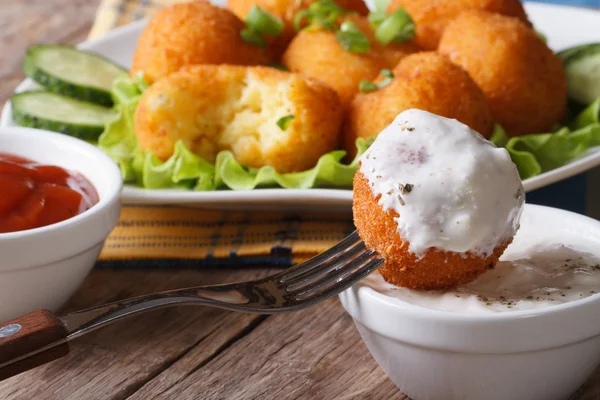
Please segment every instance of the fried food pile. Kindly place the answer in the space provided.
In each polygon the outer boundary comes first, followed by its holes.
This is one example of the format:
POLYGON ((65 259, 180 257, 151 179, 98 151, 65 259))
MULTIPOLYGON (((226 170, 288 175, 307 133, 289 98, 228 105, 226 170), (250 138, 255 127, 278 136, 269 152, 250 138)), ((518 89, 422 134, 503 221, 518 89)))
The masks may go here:
POLYGON ((510 136, 546 131, 565 116, 567 94, 563 65, 535 32, 518 0, 392 0, 386 11, 369 11, 361 0, 230 0, 225 9, 203 1, 175 4, 158 11, 143 31, 133 58, 131 77, 143 76, 151 86, 143 95, 135 117, 135 129, 142 150, 150 150, 163 161, 172 156, 176 142, 182 140, 189 149, 210 161, 222 150, 230 150, 240 162, 251 167, 272 166, 279 172, 301 171, 313 167, 320 156, 334 149, 343 148, 351 159, 356 152, 355 139, 375 136, 405 110, 416 108, 461 121, 488 138, 495 123, 500 124, 510 136))

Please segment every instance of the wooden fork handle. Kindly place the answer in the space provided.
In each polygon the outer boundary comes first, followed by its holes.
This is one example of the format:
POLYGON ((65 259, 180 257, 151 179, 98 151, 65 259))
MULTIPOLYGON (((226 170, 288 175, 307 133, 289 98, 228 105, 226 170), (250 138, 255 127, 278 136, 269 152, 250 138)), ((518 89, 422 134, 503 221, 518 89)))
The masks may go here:
POLYGON ((66 339, 67 331, 58 318, 48 310, 38 310, 13 320, 0 324, 0 381, 64 356, 70 351, 67 342, 8 365, 2 365, 25 355, 39 350, 53 343, 66 339))

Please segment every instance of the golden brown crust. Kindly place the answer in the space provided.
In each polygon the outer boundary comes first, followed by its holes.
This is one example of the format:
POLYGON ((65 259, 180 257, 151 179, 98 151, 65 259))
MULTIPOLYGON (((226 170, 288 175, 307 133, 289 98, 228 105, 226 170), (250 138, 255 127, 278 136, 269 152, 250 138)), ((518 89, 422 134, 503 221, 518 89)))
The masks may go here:
POLYGON ((135 119, 135 131, 142 150, 150 150, 159 158, 165 160, 173 154, 175 143, 181 139, 188 149, 210 161, 214 161, 217 153, 222 150, 231 150, 238 161, 246 165, 257 168, 267 165, 273 166, 278 172, 291 172, 305 170, 314 166, 320 156, 337 148, 339 132, 343 115, 337 94, 329 87, 315 80, 297 74, 266 67, 247 67, 224 65, 199 65, 186 67, 158 81, 144 92, 136 110, 135 119), (277 120, 288 115, 295 116, 284 131, 277 124, 277 120))
POLYGON ((427 50, 435 50, 446 26, 463 11, 472 10, 486 10, 492 12, 515 17, 519 19, 528 25, 531 26, 520 0, 405 0, 391 0, 388 10, 392 11, 402 7, 406 9, 416 23, 416 41, 423 48, 427 50))
POLYGON ((200 64, 221 64, 254 65, 267 64, 269 57, 267 50, 245 43, 239 34, 245 26, 231 11, 215 6, 205 1, 196 1, 189 3, 174 4, 158 11, 143 30, 134 53, 131 71, 132 77, 139 72, 143 72, 147 80, 151 83, 171 73, 175 72, 185 65, 200 64))
POLYGON ((373 32, 366 18, 362 17, 350 17, 358 26, 371 42, 370 52, 366 54, 353 53, 344 50, 337 40, 334 32, 323 30, 312 31, 306 30, 301 31, 292 41, 282 57, 282 61, 291 71, 299 72, 320 80, 336 90, 344 108, 347 108, 358 91, 360 80, 373 80, 383 68, 393 69, 404 56, 419 51, 418 47, 412 42, 382 46, 375 41, 373 32))
POLYGON ((543 42, 536 33, 517 19, 482 11, 470 11, 462 14, 448 25, 440 43, 439 52, 445 55, 453 62, 463 67, 483 91, 486 97, 495 121, 503 126, 511 136, 530 133, 546 132, 556 123, 560 122, 566 112, 567 102, 567 93, 565 72, 561 61, 543 42))
MULTIPOLYGON (((283 32, 278 38, 269 38, 269 49, 273 52, 275 60, 279 58, 296 34, 293 24, 293 20, 296 13, 311 6, 309 5, 319 0, 256 0, 252 1, 244 0, 228 0, 227 7, 243 21, 254 4, 262 8, 281 19, 286 24, 283 32)), ((356 12, 362 15, 368 15, 368 9, 363 0, 335 0, 336 3, 346 10, 356 12)))
POLYGON ((393 211, 384 211, 378 203, 379 197, 374 196, 367 180, 359 170, 354 179, 353 212, 355 225, 360 236, 368 248, 375 250, 385 259, 385 263, 379 270, 385 280, 396 285, 421 290, 429 290, 448 289, 472 281, 482 274, 496 265, 500 256, 511 242, 512 238, 496 247, 492 255, 485 258, 467 252, 463 254, 435 249, 429 249, 420 261, 408 249, 409 243, 401 238, 397 231, 397 225, 394 219, 399 216, 393 211))
POLYGON ((350 104, 343 130, 342 146, 352 157, 356 152, 355 142, 358 137, 368 138, 376 135, 394 120, 397 115, 403 111, 414 108, 431 112, 444 117, 456 119, 474 129, 485 137, 489 137, 493 128, 493 122, 489 108, 482 92, 463 69, 455 65, 439 54, 432 52, 422 52, 404 57, 394 70, 394 78, 391 84, 382 89, 365 94, 359 93, 350 104))

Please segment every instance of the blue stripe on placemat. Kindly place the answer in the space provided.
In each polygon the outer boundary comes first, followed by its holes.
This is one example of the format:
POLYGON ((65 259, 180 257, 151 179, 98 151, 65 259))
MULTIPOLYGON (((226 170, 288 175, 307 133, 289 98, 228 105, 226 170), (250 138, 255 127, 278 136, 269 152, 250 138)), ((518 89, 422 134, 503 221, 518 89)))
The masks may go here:
POLYGON ((260 266, 267 267, 288 267, 292 265, 292 256, 283 256, 278 256, 233 257, 229 258, 216 258, 212 257, 204 259, 159 259, 137 260, 123 260, 101 261, 96 263, 95 268, 102 269, 147 269, 151 268, 158 269, 171 269, 175 268, 182 269, 190 269, 220 267, 260 266))

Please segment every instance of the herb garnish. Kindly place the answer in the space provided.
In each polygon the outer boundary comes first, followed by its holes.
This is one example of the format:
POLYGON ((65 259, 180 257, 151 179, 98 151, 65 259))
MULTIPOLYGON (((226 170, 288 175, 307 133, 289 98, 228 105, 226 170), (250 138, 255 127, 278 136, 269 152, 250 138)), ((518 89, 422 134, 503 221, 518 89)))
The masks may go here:
POLYGON ((245 42, 258 47, 267 47, 266 35, 274 37, 280 36, 284 28, 284 24, 282 20, 260 7, 253 5, 245 19, 246 28, 241 31, 240 35, 245 42))
POLYGON ((337 4, 332 0, 321 0, 310 4, 308 8, 300 11, 296 13, 293 20, 293 24, 296 31, 300 31, 302 29, 310 29, 310 30, 323 28, 331 31, 338 29, 337 20, 348 12, 337 4))
POLYGON ((284 71, 290 71, 288 67, 282 64, 274 63, 269 63, 268 66, 270 66, 270 67, 284 71))
POLYGON ((290 114, 281 118, 277 121, 277 124, 281 130, 285 131, 288 127, 291 120, 294 119, 294 115, 290 114))
POLYGON ((394 76, 392 71, 388 69, 381 69, 380 73, 384 78, 377 84, 365 80, 361 80, 359 84, 359 91, 362 93, 366 93, 381 89, 389 85, 392 81, 394 76))
POLYGON ((375 37, 378 42, 383 45, 387 45, 391 42, 400 43, 410 40, 415 37, 415 23, 405 9, 400 8, 388 15, 385 11, 378 11, 372 12, 368 15, 368 19, 375 33, 375 37))
POLYGON ((344 21, 340 28, 336 33, 336 38, 343 49, 349 52, 364 54, 368 53, 370 49, 370 43, 368 39, 353 21, 344 21))

